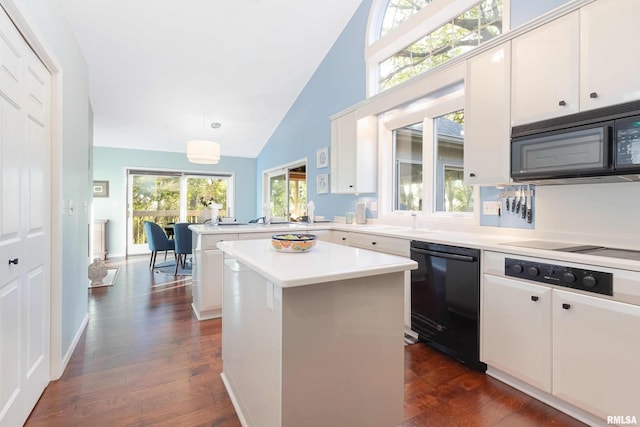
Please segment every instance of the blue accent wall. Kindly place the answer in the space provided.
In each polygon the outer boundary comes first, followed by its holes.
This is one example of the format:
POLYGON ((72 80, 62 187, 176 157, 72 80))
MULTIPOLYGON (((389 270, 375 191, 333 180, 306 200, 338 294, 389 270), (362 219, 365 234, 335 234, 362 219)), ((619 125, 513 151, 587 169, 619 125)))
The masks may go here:
POLYGON ((317 169, 316 164, 316 150, 331 145, 330 116, 366 98, 364 55, 366 27, 372 0, 364 0, 348 24, 266 144, 257 159, 256 187, 258 191, 258 202, 256 206, 256 216, 261 216, 262 196, 262 175, 263 171, 307 157, 308 161, 307 179, 308 183, 308 200, 312 200, 316 206, 315 214, 333 218, 334 215, 343 215, 347 211, 354 211, 358 200, 357 196, 328 194, 318 194, 316 190, 316 175, 330 173, 330 168, 317 169))
MULTIPOLYGON (((304 158, 308 158, 308 199, 313 200, 316 207, 315 214, 331 218, 336 215, 343 215, 347 211, 355 211, 355 206, 358 201, 377 201, 377 193, 359 196, 328 194, 318 194, 316 190, 316 178, 318 174, 331 173, 328 168, 316 169, 316 150, 323 147, 330 147, 330 116, 365 99, 366 95, 365 67, 364 56, 366 28, 372 0, 364 0, 336 42, 265 145, 257 159, 256 184, 258 198, 255 209, 255 215, 260 217, 262 202, 262 175, 263 171, 304 158)), ((516 27, 568 2, 570 0, 511 0, 511 28, 516 27)), ((519 227, 524 225, 505 217, 498 221, 493 218, 481 217, 481 224, 497 226, 519 227)), ((481 191, 482 200, 492 200, 500 192, 489 189, 481 191)), ((367 217, 376 217, 378 213, 367 210, 367 217)), ((525 222, 524 228, 533 227, 525 222)))

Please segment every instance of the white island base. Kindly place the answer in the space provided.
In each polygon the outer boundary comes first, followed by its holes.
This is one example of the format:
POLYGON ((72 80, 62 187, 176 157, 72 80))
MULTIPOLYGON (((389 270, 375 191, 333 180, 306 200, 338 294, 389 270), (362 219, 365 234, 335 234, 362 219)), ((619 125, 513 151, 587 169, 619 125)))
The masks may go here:
MULTIPOLYGON (((223 369, 222 377, 242 424, 246 426, 322 427, 331 426, 394 426, 401 422, 403 415, 403 380, 404 376, 403 321, 404 275, 403 271, 292 287, 282 287, 225 253, 223 301, 223 341, 222 345, 223 369)), ((306 254, 289 254, 291 262, 303 261, 306 254)))

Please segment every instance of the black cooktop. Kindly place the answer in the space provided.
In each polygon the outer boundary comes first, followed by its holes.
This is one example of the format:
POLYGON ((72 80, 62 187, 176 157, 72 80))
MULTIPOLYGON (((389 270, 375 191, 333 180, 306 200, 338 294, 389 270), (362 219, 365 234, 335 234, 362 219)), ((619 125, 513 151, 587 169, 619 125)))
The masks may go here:
POLYGON ((640 261, 640 251, 603 247, 604 246, 582 245, 572 243, 538 240, 531 240, 529 241, 524 241, 503 243, 503 245, 520 247, 558 251, 584 254, 622 259, 640 261))

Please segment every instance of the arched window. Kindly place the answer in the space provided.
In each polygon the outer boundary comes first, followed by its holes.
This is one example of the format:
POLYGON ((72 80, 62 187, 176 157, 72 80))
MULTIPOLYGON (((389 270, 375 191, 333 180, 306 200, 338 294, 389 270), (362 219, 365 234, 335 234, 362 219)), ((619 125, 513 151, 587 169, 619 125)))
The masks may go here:
POLYGON ((385 11, 380 30, 380 37, 384 36, 391 30, 397 27, 433 0, 389 0, 385 11))
POLYGON ((508 0, 374 0, 370 15, 366 51, 368 91, 369 96, 383 91, 421 74, 462 54, 503 33, 507 26, 504 18, 508 0))

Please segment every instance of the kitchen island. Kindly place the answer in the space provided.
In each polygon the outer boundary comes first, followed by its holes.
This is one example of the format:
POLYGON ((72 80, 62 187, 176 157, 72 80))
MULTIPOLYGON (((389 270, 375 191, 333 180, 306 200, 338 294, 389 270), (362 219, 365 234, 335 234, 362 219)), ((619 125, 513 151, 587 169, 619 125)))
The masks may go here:
POLYGON ((272 247, 269 239, 221 242, 216 245, 224 254, 223 287, 223 379, 242 424, 246 426, 318 426, 337 425, 360 426, 393 426, 401 422, 403 415, 403 393, 404 363, 403 336, 404 272, 417 267, 417 263, 407 258, 319 241, 314 249, 306 253, 278 253, 272 247))

